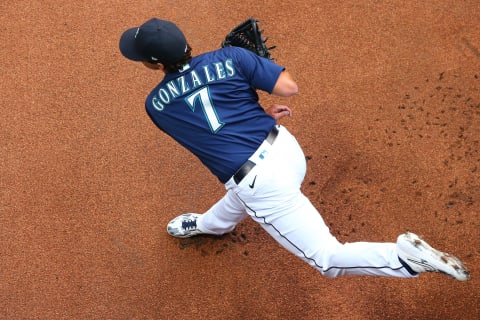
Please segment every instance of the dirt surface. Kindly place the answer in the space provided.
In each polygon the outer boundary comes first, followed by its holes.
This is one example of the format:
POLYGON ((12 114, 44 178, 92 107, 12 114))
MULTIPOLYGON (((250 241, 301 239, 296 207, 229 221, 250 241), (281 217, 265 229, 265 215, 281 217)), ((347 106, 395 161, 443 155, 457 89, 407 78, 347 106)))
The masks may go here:
POLYGON ((244 1, 237 5, 232 1, 106 1, 25 0, 0 3, 1 114, 0 169, 0 319, 402 319, 480 319, 480 5, 478 0, 388 1, 244 1), (462 283, 436 273, 410 280, 360 277, 328 279, 281 248, 253 221, 245 221, 232 233, 219 238, 205 237, 183 240, 168 237, 165 223, 182 212, 203 212, 223 195, 224 187, 193 157, 155 128, 144 111, 143 102, 148 91, 159 81, 161 75, 123 58, 116 47, 123 29, 134 26, 154 16, 174 21, 183 29, 196 54, 217 48, 226 32, 250 15, 261 19, 277 62, 288 67, 300 86, 299 96, 277 100, 262 94, 264 106, 276 101, 293 107, 293 118, 281 121, 299 139, 309 160, 304 190, 341 241, 394 241, 404 230, 414 231, 436 246, 460 257, 472 272, 472 281, 462 283))

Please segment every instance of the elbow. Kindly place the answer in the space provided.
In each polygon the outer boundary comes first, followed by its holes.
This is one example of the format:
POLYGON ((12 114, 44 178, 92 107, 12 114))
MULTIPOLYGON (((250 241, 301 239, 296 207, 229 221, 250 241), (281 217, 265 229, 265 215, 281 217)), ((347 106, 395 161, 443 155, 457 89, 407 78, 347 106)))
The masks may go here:
POLYGON ((286 87, 285 85, 284 91, 283 93, 285 97, 288 97, 296 95, 298 92, 299 91, 298 86, 296 83, 297 82, 291 81, 286 87))
POLYGON ((292 96, 298 93, 298 86, 296 82, 292 78, 288 72, 284 71, 280 75, 273 89, 272 93, 279 96, 287 97, 292 96))
POLYGON ((299 89, 297 84, 294 81, 290 87, 290 95, 288 96, 292 96, 297 94, 299 89))

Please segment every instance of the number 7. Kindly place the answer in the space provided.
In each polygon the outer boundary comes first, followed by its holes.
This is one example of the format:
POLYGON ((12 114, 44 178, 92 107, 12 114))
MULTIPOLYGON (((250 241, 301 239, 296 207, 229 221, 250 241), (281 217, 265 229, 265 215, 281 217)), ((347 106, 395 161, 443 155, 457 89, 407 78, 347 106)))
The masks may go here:
POLYGON ((223 127, 225 123, 220 120, 216 112, 211 99, 209 90, 208 86, 196 91, 186 98, 185 100, 188 104, 193 113, 195 110, 195 102, 199 101, 200 104, 208 123, 212 133, 216 133, 223 127))

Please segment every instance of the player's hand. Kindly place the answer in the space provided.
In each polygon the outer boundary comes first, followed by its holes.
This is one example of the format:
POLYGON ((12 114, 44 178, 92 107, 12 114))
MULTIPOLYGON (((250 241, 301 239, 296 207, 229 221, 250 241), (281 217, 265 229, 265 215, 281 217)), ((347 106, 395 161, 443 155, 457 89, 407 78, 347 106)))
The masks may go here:
POLYGON ((276 104, 273 104, 273 105, 265 110, 267 114, 271 115, 275 120, 279 120, 286 116, 290 116, 289 117, 292 115, 292 111, 291 110, 288 106, 276 104))

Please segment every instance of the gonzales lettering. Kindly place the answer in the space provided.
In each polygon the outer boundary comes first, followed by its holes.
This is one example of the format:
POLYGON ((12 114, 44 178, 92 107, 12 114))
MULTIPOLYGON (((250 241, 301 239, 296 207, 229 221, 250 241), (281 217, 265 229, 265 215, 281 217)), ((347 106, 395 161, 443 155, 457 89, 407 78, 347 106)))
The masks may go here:
POLYGON ((213 63, 205 66, 198 70, 193 70, 178 78, 169 82, 157 89, 157 91, 151 101, 154 108, 159 111, 163 111, 166 105, 170 103, 172 99, 185 95, 194 90, 200 87, 235 76, 236 72, 233 63, 231 59, 226 59, 228 60, 213 63))

